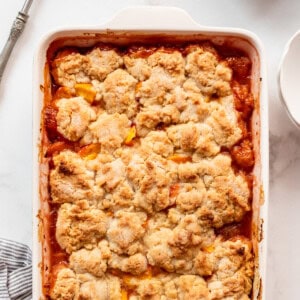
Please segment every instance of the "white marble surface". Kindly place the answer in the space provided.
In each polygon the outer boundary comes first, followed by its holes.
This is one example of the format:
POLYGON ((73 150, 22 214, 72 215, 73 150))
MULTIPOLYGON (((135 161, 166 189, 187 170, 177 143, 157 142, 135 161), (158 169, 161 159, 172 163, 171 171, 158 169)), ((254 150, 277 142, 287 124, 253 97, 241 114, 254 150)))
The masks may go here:
MULTIPOLYGON (((279 61, 285 43, 294 32, 300 28, 300 1, 296 0, 211 0, 177 1, 157 0, 141 1, 133 0, 121 1, 77 0, 35 0, 31 12, 31 16, 26 29, 19 41, 9 63, 0 87, 0 132, 1 136, 0 151, 0 236, 16 240, 31 245, 32 238, 31 221, 31 206, 32 132, 32 58, 40 38, 44 33, 57 27, 69 25, 95 25, 106 21, 118 10, 124 7, 136 5, 154 5, 177 6, 185 9, 198 22, 205 25, 239 27, 245 28, 255 32, 261 39, 266 48, 267 58, 270 108, 270 197, 269 214, 267 299, 274 300, 284 299, 299 300, 300 260, 300 175, 300 132, 289 120, 279 100, 276 79, 279 61)), ((17 12, 21 8, 23 0, 1 0, 0 5, 0 47, 2 47, 7 37, 10 26, 17 12)))

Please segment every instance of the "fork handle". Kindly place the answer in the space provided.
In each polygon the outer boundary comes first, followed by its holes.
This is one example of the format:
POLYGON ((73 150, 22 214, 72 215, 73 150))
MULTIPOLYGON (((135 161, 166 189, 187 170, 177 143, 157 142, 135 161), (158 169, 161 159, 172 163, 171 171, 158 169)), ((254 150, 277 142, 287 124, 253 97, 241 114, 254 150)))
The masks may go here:
POLYGON ((23 31, 25 27, 25 25, 29 16, 28 15, 21 12, 19 12, 13 23, 9 36, 3 49, 1 52, 0 57, 0 82, 1 84, 2 77, 6 66, 12 51, 18 39, 23 31))

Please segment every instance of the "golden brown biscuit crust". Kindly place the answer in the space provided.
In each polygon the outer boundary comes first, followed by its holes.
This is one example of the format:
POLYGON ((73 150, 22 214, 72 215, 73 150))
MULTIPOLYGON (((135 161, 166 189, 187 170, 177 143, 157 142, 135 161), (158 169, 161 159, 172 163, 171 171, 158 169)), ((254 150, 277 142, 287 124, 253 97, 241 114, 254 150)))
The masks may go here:
MULTIPOLYGON (((73 52, 55 59, 52 63, 52 73, 56 84, 67 89, 71 97, 55 99, 57 131, 70 147, 53 153, 49 181, 51 202, 59 205, 56 226, 56 241, 70 255, 66 266, 58 271, 50 295, 52 299, 158 299, 162 300, 171 299, 250 299, 253 274, 253 257, 251 243, 247 237, 224 238, 219 230, 229 225, 238 224, 251 209, 251 190, 248 177, 244 170, 238 170, 230 150, 243 139, 245 128, 241 126, 241 113, 236 108, 236 81, 231 88, 234 71, 225 59, 221 59, 215 49, 193 44, 182 51, 160 47, 144 52, 144 50, 122 52, 112 48, 96 47, 84 54, 73 52), (84 82, 85 94, 77 96, 76 87, 84 82)), ((251 143, 247 142, 247 151, 251 151, 251 143)))

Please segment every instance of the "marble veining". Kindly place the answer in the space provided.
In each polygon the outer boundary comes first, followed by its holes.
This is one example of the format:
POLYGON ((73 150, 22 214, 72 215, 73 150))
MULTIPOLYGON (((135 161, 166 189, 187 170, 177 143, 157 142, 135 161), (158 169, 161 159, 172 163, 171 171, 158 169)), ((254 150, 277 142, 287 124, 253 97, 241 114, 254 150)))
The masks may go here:
POLYGON ((270 185, 274 184, 274 183, 288 172, 290 167, 295 165, 296 163, 300 161, 300 129, 298 132, 296 126, 293 130, 289 131, 283 135, 277 135, 270 132, 270 185))

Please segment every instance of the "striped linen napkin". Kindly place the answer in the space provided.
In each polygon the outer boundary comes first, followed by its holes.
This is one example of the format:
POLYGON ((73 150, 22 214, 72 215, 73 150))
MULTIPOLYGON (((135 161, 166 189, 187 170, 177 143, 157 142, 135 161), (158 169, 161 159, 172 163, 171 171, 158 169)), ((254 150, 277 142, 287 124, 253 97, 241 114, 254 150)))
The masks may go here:
POLYGON ((30 248, 23 244, 8 240, 4 239, 0 239, 0 299, 8 299, 15 300, 19 299, 25 300, 32 298, 32 267, 31 252, 30 248))

